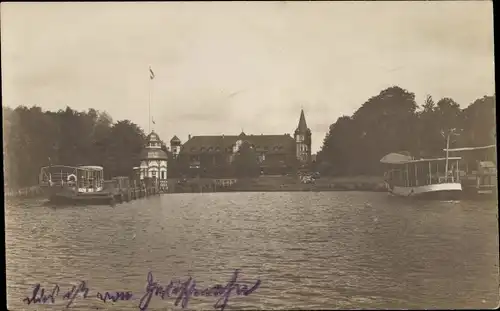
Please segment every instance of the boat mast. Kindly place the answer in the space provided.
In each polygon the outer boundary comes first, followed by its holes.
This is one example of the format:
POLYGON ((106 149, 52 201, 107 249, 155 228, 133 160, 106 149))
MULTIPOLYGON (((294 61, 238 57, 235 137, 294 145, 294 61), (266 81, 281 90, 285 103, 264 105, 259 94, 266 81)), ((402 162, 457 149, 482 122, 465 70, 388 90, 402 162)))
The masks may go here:
POLYGON ((446 152, 445 169, 445 182, 448 182, 448 160, 449 150, 448 152, 449 147, 449 143, 451 132, 452 131, 450 131, 447 136, 446 145, 446 152))

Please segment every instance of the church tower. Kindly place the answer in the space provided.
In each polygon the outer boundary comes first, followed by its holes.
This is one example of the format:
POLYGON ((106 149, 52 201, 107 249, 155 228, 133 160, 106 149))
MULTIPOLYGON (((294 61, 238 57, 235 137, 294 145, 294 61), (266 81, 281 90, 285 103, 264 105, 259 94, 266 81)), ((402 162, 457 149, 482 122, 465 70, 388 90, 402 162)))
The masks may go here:
POLYGON ((302 109, 297 129, 295 131, 294 136, 296 144, 296 154, 297 158, 302 164, 306 164, 310 162, 311 158, 311 131, 307 126, 303 109, 302 109))

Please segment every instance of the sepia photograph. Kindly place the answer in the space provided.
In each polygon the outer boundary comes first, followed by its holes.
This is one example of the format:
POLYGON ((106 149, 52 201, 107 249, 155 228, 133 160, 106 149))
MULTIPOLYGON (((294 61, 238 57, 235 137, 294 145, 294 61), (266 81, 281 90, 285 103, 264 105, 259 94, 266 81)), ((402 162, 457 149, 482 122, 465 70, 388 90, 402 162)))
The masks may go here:
POLYGON ((498 194, 493 1, 167 1, 163 2, 1 2, 0 9, 6 281, 6 308, 13 311, 64 310, 152 311, 181 310, 301 310, 494 309, 500 307, 498 194))

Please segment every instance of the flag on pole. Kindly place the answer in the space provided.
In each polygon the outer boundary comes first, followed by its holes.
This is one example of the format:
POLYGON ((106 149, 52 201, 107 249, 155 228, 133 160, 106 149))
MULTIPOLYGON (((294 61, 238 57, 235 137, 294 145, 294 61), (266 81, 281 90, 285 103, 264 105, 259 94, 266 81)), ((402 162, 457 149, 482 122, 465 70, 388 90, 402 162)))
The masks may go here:
POLYGON ((151 68, 152 67, 149 67, 150 77, 150 78, 152 81, 155 77, 155 75, 151 68))

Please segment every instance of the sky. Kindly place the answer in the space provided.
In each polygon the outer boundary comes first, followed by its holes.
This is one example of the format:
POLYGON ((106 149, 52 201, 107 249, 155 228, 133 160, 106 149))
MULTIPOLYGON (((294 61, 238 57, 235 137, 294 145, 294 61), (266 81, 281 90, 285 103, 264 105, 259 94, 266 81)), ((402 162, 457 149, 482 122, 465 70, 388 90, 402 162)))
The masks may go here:
POLYGON ((418 104, 422 104, 427 94, 436 98, 451 97, 464 108, 477 98, 494 94, 493 10, 491 1, 393 2, 331 2, 159 2, 1 3, 2 104, 10 107, 35 105, 47 110, 58 110, 69 106, 80 111, 92 108, 108 112, 115 121, 128 119, 149 131, 149 111, 156 124, 152 127, 166 143, 176 134, 184 143, 189 135, 237 135, 243 130, 248 134, 292 134, 297 127, 301 107, 305 112, 307 123, 312 132, 312 151, 318 152, 331 124, 343 115, 350 115, 371 97, 388 87, 396 85, 415 93, 418 104), (149 80, 149 65, 155 73, 155 79, 149 80))

